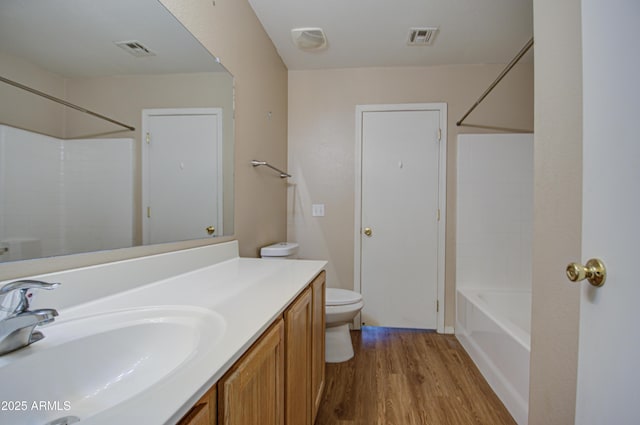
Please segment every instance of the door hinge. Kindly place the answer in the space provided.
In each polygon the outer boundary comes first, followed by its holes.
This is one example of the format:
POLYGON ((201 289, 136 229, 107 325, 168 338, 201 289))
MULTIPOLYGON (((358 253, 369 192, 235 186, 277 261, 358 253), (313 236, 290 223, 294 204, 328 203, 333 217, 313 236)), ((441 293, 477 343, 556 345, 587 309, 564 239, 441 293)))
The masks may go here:
POLYGON ((442 133, 442 131, 439 127, 438 132, 438 141, 441 141, 442 133))
POLYGON ((150 134, 148 131, 146 134, 146 143, 149 144, 150 144, 150 134))
POLYGON ((441 212, 439 208, 437 211, 437 220, 439 223, 441 216, 441 212))
POLYGON ((437 300, 436 303, 437 304, 436 308, 436 312, 439 312, 439 300, 437 300))
POLYGON ((151 216, 151 209, 148 205, 147 210, 147 218, 150 218, 151 216))

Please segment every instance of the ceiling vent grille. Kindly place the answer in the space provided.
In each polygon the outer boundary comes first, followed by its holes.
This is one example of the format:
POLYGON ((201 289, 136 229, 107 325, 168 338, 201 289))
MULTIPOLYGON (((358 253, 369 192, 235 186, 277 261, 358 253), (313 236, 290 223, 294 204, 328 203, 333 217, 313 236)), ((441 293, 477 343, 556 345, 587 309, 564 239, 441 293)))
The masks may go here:
POLYGON ((407 44, 411 46, 427 46, 432 44, 435 38, 438 28, 436 27, 415 27, 409 29, 409 34, 407 44))
POLYGON ((155 56, 156 54, 147 47, 138 41, 133 40, 129 41, 114 42, 116 45, 132 55, 136 57, 144 57, 155 56))

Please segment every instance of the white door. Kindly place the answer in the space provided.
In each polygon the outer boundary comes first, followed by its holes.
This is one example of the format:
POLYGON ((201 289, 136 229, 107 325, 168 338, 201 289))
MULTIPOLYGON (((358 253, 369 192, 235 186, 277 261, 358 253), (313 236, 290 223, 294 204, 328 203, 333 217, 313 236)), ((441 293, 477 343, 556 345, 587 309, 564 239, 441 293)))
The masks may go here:
POLYGON ((143 116, 143 241, 150 244, 201 238, 222 234, 222 223, 221 154, 222 128, 221 109, 217 108, 199 109, 144 110, 143 116))
POLYGON ((440 153, 439 133, 441 126, 442 111, 434 108, 408 109, 405 104, 398 107, 368 110, 364 106, 359 110, 361 135, 361 207, 359 243, 360 247, 360 285, 364 303, 360 321, 365 325, 408 328, 436 329, 438 324, 437 302, 438 298, 439 258, 440 153))
POLYGON ((640 282, 638 275, 640 232, 640 138, 637 125, 640 112, 640 83, 637 78, 640 67, 640 51, 637 45, 637 29, 640 22, 640 3, 636 0, 582 0, 583 46, 583 199, 582 260, 599 257, 606 266, 608 274, 605 284, 598 289, 583 281, 581 299, 576 424, 640 424, 639 396, 640 386, 640 282))

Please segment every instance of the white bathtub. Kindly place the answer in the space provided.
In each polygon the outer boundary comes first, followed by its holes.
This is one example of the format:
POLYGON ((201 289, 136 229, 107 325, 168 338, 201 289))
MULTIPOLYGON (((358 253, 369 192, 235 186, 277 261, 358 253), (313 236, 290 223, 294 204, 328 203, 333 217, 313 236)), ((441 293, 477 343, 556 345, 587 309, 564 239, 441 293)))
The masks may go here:
POLYGON ((530 343, 531 292, 519 290, 459 288, 457 292, 456 336, 490 385, 519 425, 527 425, 528 419, 530 343))

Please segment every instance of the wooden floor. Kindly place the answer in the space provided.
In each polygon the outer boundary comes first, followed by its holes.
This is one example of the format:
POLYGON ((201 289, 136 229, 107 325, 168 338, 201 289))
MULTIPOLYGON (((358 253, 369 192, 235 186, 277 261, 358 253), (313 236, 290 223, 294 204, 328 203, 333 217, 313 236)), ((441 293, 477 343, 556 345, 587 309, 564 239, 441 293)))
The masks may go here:
POLYGON ((351 331, 356 356, 347 362, 335 364, 327 364, 325 393, 315 425, 359 425, 480 424, 495 425, 516 423, 484 379, 471 360, 453 335, 441 335, 427 331, 366 327, 361 331, 351 331))

